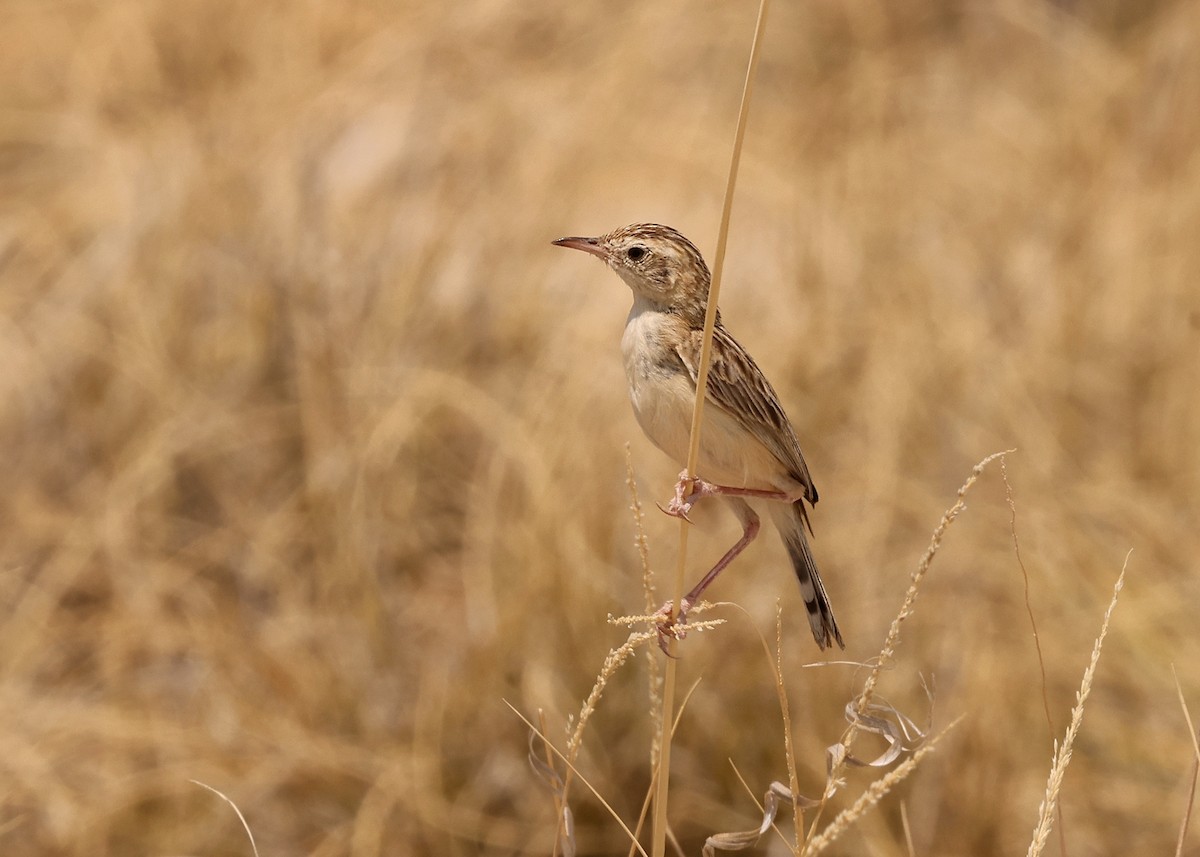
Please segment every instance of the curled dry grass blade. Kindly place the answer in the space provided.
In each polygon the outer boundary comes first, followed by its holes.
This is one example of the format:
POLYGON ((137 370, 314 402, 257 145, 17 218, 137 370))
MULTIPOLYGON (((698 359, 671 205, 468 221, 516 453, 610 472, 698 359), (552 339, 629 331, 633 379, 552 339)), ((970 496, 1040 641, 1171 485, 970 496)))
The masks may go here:
POLYGON ((839 813, 829 825, 818 835, 810 839, 806 844, 802 853, 809 856, 819 854, 828 847, 860 818, 873 807, 893 788, 915 770, 920 763, 936 746, 941 739, 962 720, 961 716, 949 724, 946 728, 920 747, 907 759, 878 780, 871 784, 852 806, 839 813))
POLYGON ((886 767, 895 762, 903 752, 915 749, 924 742, 932 721, 932 695, 930 692, 930 711, 925 729, 919 728, 911 718, 886 701, 870 702, 865 712, 859 712, 856 702, 847 703, 845 710, 846 721, 860 733, 864 732, 879 736, 887 745, 887 749, 873 760, 859 759, 850 754, 845 744, 840 742, 828 748, 827 752, 831 761, 830 770, 846 765, 857 767, 886 767))
MULTIPOLYGON (((753 846, 767 830, 773 827, 780 804, 790 804, 795 808, 801 806, 816 806, 818 802, 797 796, 791 789, 779 782, 772 782, 759 807, 763 814, 763 820, 758 828, 750 830, 715 834, 708 837, 703 847, 703 857, 713 857, 717 851, 738 851, 747 849, 753 846)), ((749 787, 739 772, 736 772, 744 787, 749 787)))

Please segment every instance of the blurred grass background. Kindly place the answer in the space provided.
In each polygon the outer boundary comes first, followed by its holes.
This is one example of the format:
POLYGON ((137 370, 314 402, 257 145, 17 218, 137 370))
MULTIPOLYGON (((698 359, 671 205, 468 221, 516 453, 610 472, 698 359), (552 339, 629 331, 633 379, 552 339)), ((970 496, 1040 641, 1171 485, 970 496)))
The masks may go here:
MULTIPOLYGON (((642 4, 10 0, 0 8, 0 473, 0 848, 6 854, 246 854, 249 847, 230 809, 188 778, 222 789, 245 811, 264 855, 550 853, 553 805, 525 763, 526 731, 500 701, 545 711, 555 736, 586 694, 605 652, 625 638, 604 619, 642 604, 623 462, 629 440, 645 503, 668 497, 676 468, 642 439, 627 406, 617 347, 629 293, 609 271, 548 241, 648 219, 675 225, 711 255, 755 5, 642 4)), ((821 493, 814 545, 853 659, 875 654, 930 532, 976 460, 1007 447, 1020 539, 1046 655, 1050 706, 1060 736, 1124 553, 1135 551, 1062 798, 1070 854, 1173 852, 1192 753, 1170 672, 1174 663, 1194 712, 1199 708, 1200 475, 1200 5, 1185 2, 813 3, 772 9, 734 211, 723 304, 726 321, 772 377, 794 421, 821 493)), ((1024 854, 1050 763, 1052 746, 1002 481, 990 470, 938 557, 882 694, 921 721, 920 673, 937 681, 936 722, 967 718, 921 769, 834 852, 905 855, 898 802, 905 801, 917 853, 1024 854)), ((683 687, 702 677, 676 739, 671 820, 691 854, 709 833, 758 823, 726 759, 732 758, 757 792, 786 774, 775 692, 753 627, 735 616, 730 628, 689 638, 680 667, 683 687)), ((820 793, 824 758, 862 675, 847 667, 800 670, 817 656, 781 545, 767 534, 712 591, 743 605, 769 635, 780 598, 802 790, 820 793)), ((628 819, 641 805, 650 732, 642 663, 611 684, 584 740, 583 770, 628 819)), ((625 853, 619 829, 577 788, 578 841, 584 853, 625 853)), ((695 575, 736 537, 737 525, 718 508, 691 546, 695 575)), ((653 566, 673 570, 676 526, 655 511, 648 521, 653 566)), ((851 794, 872 778, 851 771, 851 794)))

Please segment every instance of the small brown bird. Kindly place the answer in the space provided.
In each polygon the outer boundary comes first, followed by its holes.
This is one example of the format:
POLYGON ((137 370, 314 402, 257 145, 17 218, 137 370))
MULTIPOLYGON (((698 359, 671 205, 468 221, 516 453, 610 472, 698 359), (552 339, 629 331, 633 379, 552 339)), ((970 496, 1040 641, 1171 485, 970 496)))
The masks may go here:
MULTIPOLYGON (((696 480, 682 472, 675 496, 665 512, 685 519, 692 505, 705 496, 723 496, 743 526, 743 536, 682 600, 677 621, 683 622, 687 612, 716 577, 757 535, 760 520, 746 499, 771 499, 770 513, 791 558, 817 644, 823 649, 835 641, 845 647, 803 529, 809 525, 805 503, 816 504, 818 496, 792 427, 775 392, 753 359, 725 329, 718 313, 714 334, 711 364, 706 386, 706 408, 696 480)), ((634 298, 621 342, 631 402, 640 426, 652 442, 682 466, 686 463, 711 275, 698 249, 675 229, 655 224, 634 224, 598 237, 568 237, 552 242, 556 245, 581 250, 599 257, 628 284, 634 298)))

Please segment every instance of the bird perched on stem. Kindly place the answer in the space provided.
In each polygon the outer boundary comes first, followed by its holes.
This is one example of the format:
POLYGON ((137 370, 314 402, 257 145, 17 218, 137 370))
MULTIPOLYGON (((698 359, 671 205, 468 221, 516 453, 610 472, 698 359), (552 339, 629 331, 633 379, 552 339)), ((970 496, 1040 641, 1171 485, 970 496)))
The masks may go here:
MULTIPOLYGON (((692 506, 705 496, 723 497, 743 526, 743 536, 684 597, 676 621, 681 624, 706 588, 758 534, 759 519, 748 500, 770 500, 769 513, 785 544, 800 585, 813 634, 819 647, 844 644, 804 531, 809 524, 805 502, 813 506, 819 499, 795 434, 776 393, 752 358, 723 326, 718 313, 706 390, 706 418, 702 430, 696 479, 682 472, 673 498, 664 512, 685 519, 692 506)), ((652 442, 681 465, 686 465, 711 275, 698 249, 676 229, 656 224, 634 224, 598 237, 568 237, 552 242, 556 245, 580 250, 599 257, 631 287, 634 301, 622 336, 622 350, 632 406, 640 426, 652 442)), ((682 633, 665 622, 659 632, 682 633)), ((659 612, 670 617, 670 602, 659 612)))

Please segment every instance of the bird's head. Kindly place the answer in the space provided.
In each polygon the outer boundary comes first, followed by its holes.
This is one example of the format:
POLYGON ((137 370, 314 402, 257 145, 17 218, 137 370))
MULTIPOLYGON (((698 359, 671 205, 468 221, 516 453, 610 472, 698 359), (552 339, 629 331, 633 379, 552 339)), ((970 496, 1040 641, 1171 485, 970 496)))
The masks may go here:
POLYGON ((691 321, 695 315, 702 321, 710 284, 710 273, 699 251, 692 242, 672 228, 656 224, 633 224, 598 237, 569 237, 553 241, 555 245, 581 250, 599 257, 625 281, 635 295, 662 309, 680 313, 691 321))

